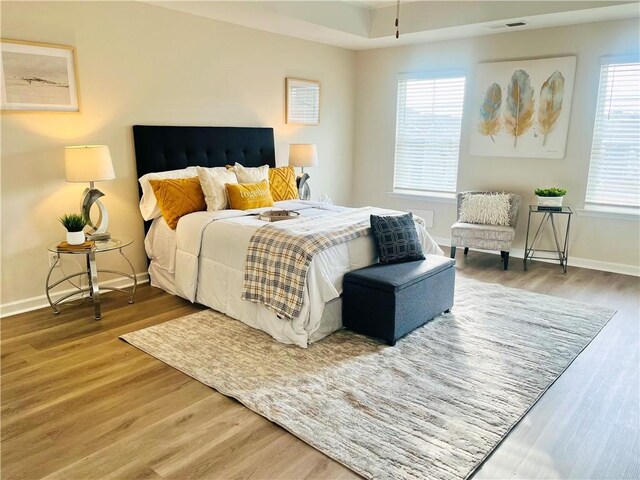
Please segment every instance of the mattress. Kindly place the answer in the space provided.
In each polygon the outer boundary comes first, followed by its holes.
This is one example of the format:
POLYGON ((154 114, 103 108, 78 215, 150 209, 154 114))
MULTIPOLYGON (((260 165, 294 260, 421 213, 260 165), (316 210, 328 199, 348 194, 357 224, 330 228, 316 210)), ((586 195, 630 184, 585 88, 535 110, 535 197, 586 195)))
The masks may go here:
MULTIPOLYGON (((181 219, 176 230, 171 230, 161 218, 154 220, 145 240, 145 247, 151 262, 149 269, 152 285, 217 310, 250 326, 264 331, 280 342, 293 344, 304 347, 341 328, 341 308, 342 278, 346 272, 375 263, 377 257, 372 236, 361 237, 325 250, 314 257, 308 271, 303 307, 299 317, 291 320, 282 319, 262 305, 241 299, 247 248, 251 235, 265 223, 257 218, 257 214, 265 209, 243 212, 226 210, 218 212, 196 212, 181 219)), ((323 205, 316 202, 290 201, 276 203, 275 208, 296 209, 304 217, 331 215, 333 211, 341 211, 348 208, 323 205)), ((421 237, 428 253, 443 253, 423 229, 421 237)))

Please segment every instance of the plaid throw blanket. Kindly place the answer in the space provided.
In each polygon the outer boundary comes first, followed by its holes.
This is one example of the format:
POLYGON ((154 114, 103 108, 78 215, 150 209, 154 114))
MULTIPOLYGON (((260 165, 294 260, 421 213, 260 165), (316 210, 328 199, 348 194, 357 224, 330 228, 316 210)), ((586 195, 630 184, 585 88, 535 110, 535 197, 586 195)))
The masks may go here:
POLYGON ((335 245, 370 234, 370 214, 393 213, 386 210, 369 207, 364 207, 337 214, 265 225, 255 232, 249 242, 242 294, 243 299, 262 304, 283 318, 291 319, 299 316, 303 303, 304 290, 308 269, 314 255, 335 245))

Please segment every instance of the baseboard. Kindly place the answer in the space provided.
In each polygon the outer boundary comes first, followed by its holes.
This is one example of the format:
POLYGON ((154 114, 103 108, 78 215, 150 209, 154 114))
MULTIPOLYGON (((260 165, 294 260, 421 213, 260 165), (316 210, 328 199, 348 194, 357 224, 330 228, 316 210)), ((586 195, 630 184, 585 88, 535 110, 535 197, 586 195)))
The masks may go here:
MULTIPOLYGON (((0 305, 0 318, 6 317, 38 309, 45 307, 49 307, 49 303, 45 294, 38 296, 16 301, 0 305)), ((124 288, 132 286, 132 280, 121 278, 101 282, 101 285, 113 287, 124 288)), ((64 295, 73 291, 72 287, 71 289, 61 290, 51 294, 52 301, 55 301, 64 295)), ((138 285, 149 282, 149 274, 145 272, 136 275, 138 285)))
MULTIPOLYGON (((576 267, 609 272, 640 277, 640 267, 637 266, 600 261, 576 257, 570 257, 568 264, 571 267, 576 267)), ((45 294, 39 296, 29 298, 0 305, 0 318, 6 317, 30 311, 49 306, 45 294)), ((127 279, 113 279, 101 283, 104 285, 125 288, 131 286, 131 282, 127 279)), ((439 245, 449 247, 451 242, 450 238, 433 236, 433 240, 439 245)), ((142 284, 149 281, 149 276, 147 272, 136 274, 138 284, 142 284)), ((524 249, 511 249, 510 256, 518 258, 524 258, 524 249)), ((55 301, 63 295, 70 293, 73 289, 58 291, 51 295, 53 301, 55 301)), ((557 263, 551 260, 535 260, 550 263, 557 263)))
MULTIPOLYGON (((599 261, 590 259, 569 256, 568 267, 576 267, 609 272, 640 277, 640 267, 638 266, 608 262, 599 261)), ((448 247, 452 244, 450 238, 433 236, 433 240, 439 245, 448 247)), ((524 258, 524 249, 512 249, 510 252, 510 257, 520 258, 524 258)), ((549 263, 557 263, 557 261, 551 260, 538 259, 534 260, 549 263)), ((487 253, 494 253, 492 252, 482 250, 487 253)))

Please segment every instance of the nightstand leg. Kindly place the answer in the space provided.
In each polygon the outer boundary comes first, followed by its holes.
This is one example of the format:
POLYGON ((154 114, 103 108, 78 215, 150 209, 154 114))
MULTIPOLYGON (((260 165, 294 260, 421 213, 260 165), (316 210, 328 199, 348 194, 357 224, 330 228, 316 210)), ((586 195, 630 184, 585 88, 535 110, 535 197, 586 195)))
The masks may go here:
POLYGON ((89 293, 89 298, 92 298, 93 293, 91 288, 92 282, 90 264, 90 258, 88 253, 86 256, 86 273, 88 282, 89 290, 88 295, 89 293))
POLYGON ((50 280, 52 273, 54 269, 57 265, 60 260, 60 256, 57 256, 48 273, 46 280, 46 288, 45 290, 47 299, 53 311, 53 315, 58 315, 60 312, 52 301, 50 295, 50 280))
POLYGON ((133 266, 129 259, 125 256, 121 249, 119 249, 119 251, 121 255, 126 261, 131 269, 132 273, 133 285, 129 301, 128 303, 131 304, 134 302, 134 298, 137 286, 137 279, 134 267, 133 266))
POLYGON ((95 259, 95 252, 91 251, 93 252, 88 253, 88 263, 89 263, 91 295, 93 300, 94 306, 94 316, 96 320, 101 320, 101 314, 99 292, 99 287, 97 269, 95 259))
POLYGON ((572 214, 568 214, 567 222, 565 234, 565 238, 563 250, 564 252, 564 274, 568 273, 567 272, 568 262, 568 246, 570 227, 571 218, 572 214))
POLYGON ((560 250, 560 243, 558 237, 558 232, 556 228, 553 214, 550 214, 551 218, 551 222, 556 248, 557 253, 560 265, 564 268, 565 259, 564 256, 564 250, 560 250))
POLYGON ((527 261, 529 256, 529 241, 528 243, 530 227, 531 219, 531 210, 530 208, 528 215, 528 220, 526 233, 525 248, 525 252, 523 260, 524 264, 524 270, 527 271, 528 269, 527 261))

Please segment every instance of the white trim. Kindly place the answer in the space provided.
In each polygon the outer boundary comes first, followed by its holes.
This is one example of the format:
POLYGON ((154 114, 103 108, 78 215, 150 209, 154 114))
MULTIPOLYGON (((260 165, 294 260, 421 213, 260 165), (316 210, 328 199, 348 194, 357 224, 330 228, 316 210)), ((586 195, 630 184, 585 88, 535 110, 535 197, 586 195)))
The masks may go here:
MULTIPOLYGON (((569 256, 568 266, 615 273, 640 277, 640 266, 622 264, 569 256)), ((451 243, 451 238, 431 236, 438 245, 450 247, 451 243)), ((511 249, 510 253, 510 257, 520 258, 524 258, 524 249, 511 249)), ((537 259, 534 261, 540 261, 548 263, 554 263, 559 265, 557 261, 542 259, 537 259)), ((492 251, 482 250, 477 250, 486 253, 493 253, 492 251)), ((470 248, 472 251, 477 249, 470 248)))
POLYGON ((436 70, 396 73, 397 80, 421 80, 449 78, 453 79, 466 78, 468 72, 464 69, 455 69, 451 70, 436 70))
POLYGON ((631 55, 615 56, 605 56, 601 57, 601 65, 612 65, 619 64, 636 63, 640 62, 640 55, 636 54, 631 55))
MULTIPOLYGON (((6 317, 50 306, 45 294, 42 295, 0 305, 0 318, 6 317)), ((117 278, 102 282, 102 285, 121 288, 125 288, 132 285, 131 279, 117 278)), ((137 281, 138 285, 149 282, 149 274, 145 272, 136 274, 137 281)), ((62 296, 75 290, 74 288, 54 292, 51 295, 52 301, 55 301, 62 296)))
POLYGON ((401 192, 397 191, 387 192, 388 197, 406 200, 416 200, 425 202, 440 203, 456 203, 456 194, 452 193, 421 192, 413 191, 401 192))
POLYGON ((443 246, 450 247, 451 245, 451 239, 446 237, 432 236, 431 237, 438 245, 443 246))
POLYGON ((640 221, 640 214, 629 211, 626 212, 621 210, 616 211, 616 210, 599 209, 589 208, 585 208, 583 209, 576 209, 575 211, 579 216, 596 217, 615 219, 621 220, 636 221, 640 221))

